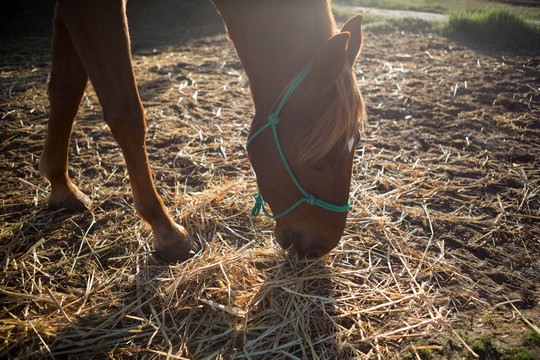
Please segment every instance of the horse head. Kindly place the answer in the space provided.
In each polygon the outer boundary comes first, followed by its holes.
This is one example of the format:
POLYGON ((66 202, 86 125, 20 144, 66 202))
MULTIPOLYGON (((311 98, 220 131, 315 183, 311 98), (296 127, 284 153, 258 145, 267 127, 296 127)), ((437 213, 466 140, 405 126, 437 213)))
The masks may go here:
POLYGON ((352 67, 362 45, 361 16, 357 16, 348 21, 339 33, 333 36, 324 43, 312 60, 284 91, 269 114, 263 114, 267 119, 262 127, 252 128, 248 142, 248 155, 257 177, 259 189, 254 214, 262 208, 267 215, 276 220, 275 235, 277 242, 285 249, 293 250, 301 257, 318 257, 328 252, 338 244, 344 230, 349 204, 349 193, 354 153, 360 139, 359 122, 364 116, 364 107, 352 67), (272 215, 264 206, 264 201, 268 202, 272 215))

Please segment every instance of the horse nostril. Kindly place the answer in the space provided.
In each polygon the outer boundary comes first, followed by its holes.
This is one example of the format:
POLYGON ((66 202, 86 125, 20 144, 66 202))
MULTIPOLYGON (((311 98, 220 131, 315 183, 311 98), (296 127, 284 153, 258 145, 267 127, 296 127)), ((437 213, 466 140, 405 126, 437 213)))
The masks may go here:
POLYGON ((329 251, 324 246, 320 246, 321 241, 313 242, 301 231, 294 230, 289 228, 282 231, 281 234, 280 242, 279 242, 283 249, 287 250, 292 251, 300 258, 305 258, 309 259, 321 257, 329 251))
POLYGON ((322 256, 327 252, 324 248, 320 247, 309 248, 305 253, 305 257, 308 259, 318 258, 322 256))
POLYGON ((285 250, 289 250, 289 249, 293 248, 296 250, 298 248, 298 244, 301 238, 302 238, 302 234, 299 232, 291 229, 287 229, 282 232, 281 245, 285 250))

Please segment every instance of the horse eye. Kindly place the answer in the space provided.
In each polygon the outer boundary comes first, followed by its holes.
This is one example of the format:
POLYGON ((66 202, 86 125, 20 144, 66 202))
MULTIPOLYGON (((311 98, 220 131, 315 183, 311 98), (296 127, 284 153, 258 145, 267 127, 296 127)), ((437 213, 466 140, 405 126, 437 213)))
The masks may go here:
POLYGON ((310 170, 318 172, 324 171, 324 170, 326 167, 326 162, 323 160, 320 160, 316 161, 308 161, 307 164, 310 170))

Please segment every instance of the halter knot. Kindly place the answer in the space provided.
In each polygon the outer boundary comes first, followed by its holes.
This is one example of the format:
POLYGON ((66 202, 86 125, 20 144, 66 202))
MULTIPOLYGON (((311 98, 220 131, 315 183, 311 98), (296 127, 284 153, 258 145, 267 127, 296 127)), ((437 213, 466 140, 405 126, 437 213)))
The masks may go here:
POLYGON ((276 125, 278 124, 280 120, 278 114, 274 112, 275 113, 270 114, 268 118, 268 123, 271 125, 276 125))
POLYGON ((255 202, 253 207, 251 211, 251 215, 254 217, 257 217, 260 213, 260 212, 264 205, 264 201, 259 192, 254 198, 255 202))

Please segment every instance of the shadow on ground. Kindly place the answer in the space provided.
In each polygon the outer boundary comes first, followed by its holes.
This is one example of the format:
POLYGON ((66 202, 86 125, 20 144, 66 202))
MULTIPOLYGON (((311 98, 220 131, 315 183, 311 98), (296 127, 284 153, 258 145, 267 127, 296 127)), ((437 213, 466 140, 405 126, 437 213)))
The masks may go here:
MULTIPOLYGON (((210 1, 192 0, 129 0, 127 7, 128 19, 132 43, 132 51, 136 54, 141 51, 156 50, 164 51, 173 48, 182 47, 182 44, 188 41, 224 33, 224 29, 220 18, 210 1)), ((20 1, 10 0, 3 4, 3 9, 0 15, 0 33, 2 40, 0 47, 0 61, 13 63, 29 57, 27 56, 46 58, 50 57, 50 43, 52 36, 52 21, 54 14, 55 0, 38 0, 20 1), (30 45, 22 47, 33 49, 32 54, 20 54, 21 42, 30 45), (19 54, 19 57, 13 57, 13 54, 19 54)))

